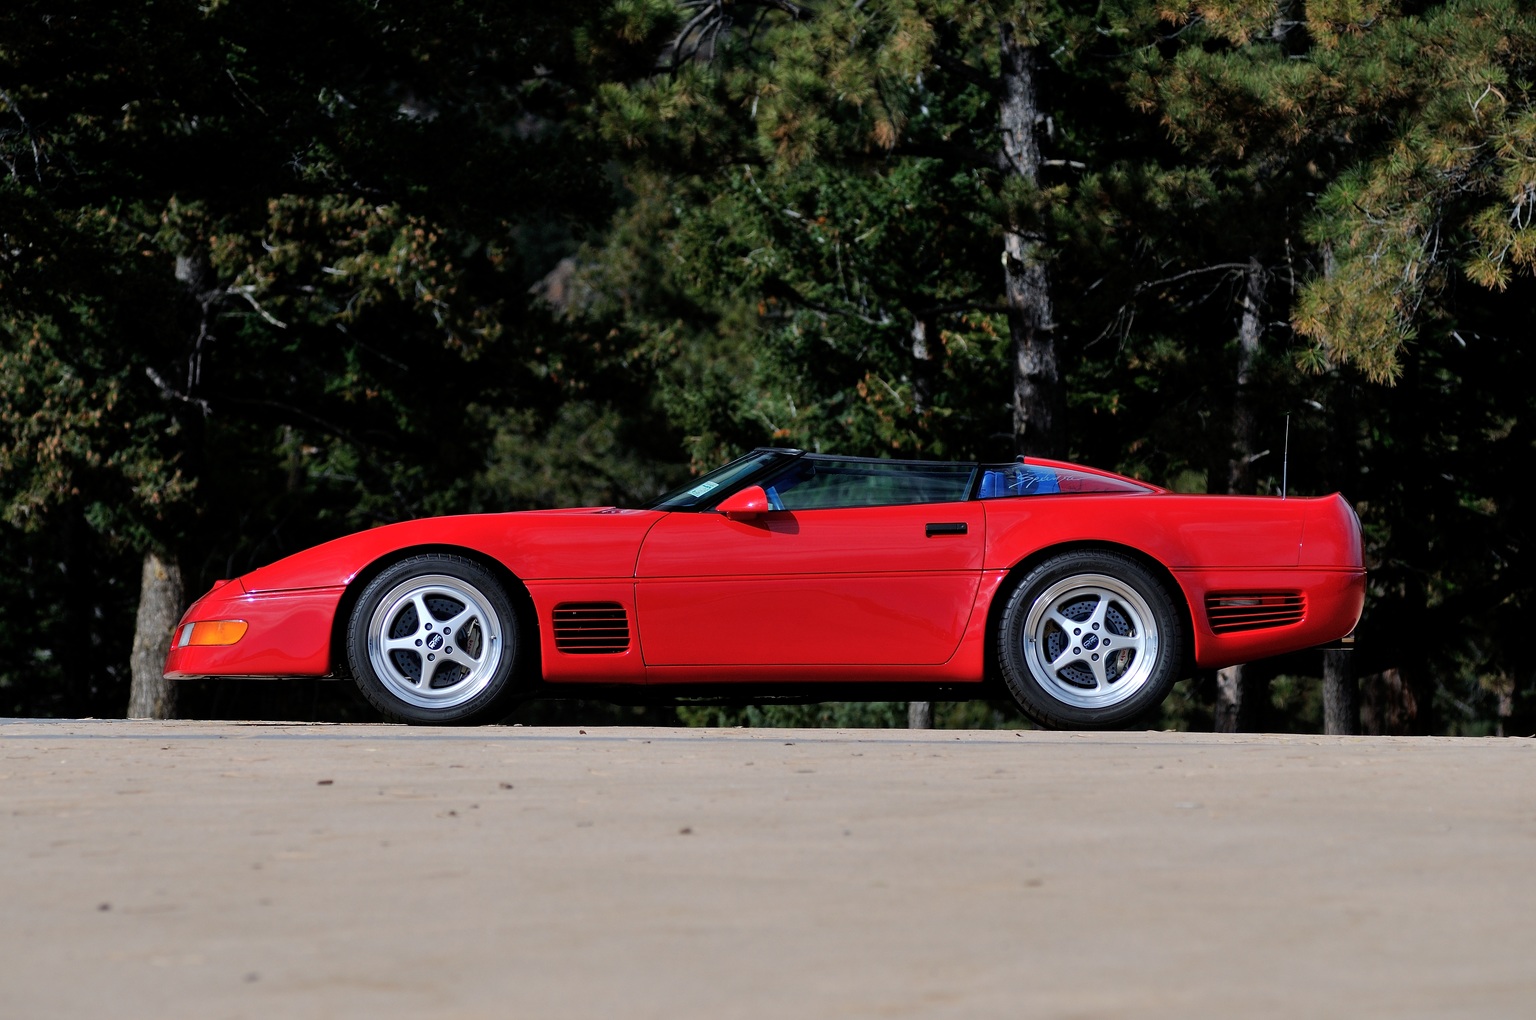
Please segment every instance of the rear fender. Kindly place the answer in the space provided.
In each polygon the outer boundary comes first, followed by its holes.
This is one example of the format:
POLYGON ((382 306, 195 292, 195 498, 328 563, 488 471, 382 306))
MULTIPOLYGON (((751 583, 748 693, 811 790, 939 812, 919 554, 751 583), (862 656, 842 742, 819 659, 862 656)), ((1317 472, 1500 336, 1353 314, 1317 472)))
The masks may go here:
POLYGON ((987 647, 985 667, 989 679, 1001 679, 997 669, 998 656, 997 637, 1002 613, 1014 591, 1033 568, 1056 555, 1079 551, 1101 551, 1118 553, 1139 562, 1158 579, 1181 612, 1184 635, 1183 660, 1187 669, 1194 667, 1195 647, 1193 641, 1194 625, 1191 608, 1184 588, 1166 566, 1136 548, 1109 542, 1082 541, 1053 546, 1037 550, 1012 566, 1004 583, 1000 584, 988 610, 986 637, 987 647))

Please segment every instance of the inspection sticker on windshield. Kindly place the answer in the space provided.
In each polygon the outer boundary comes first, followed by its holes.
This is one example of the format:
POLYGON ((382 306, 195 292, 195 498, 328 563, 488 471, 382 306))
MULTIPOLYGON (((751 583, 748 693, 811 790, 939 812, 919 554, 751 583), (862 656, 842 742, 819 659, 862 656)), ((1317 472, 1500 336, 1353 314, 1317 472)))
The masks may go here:
POLYGON ((714 481, 705 481, 689 490, 689 495, 695 497, 701 497, 718 487, 718 483, 714 481))

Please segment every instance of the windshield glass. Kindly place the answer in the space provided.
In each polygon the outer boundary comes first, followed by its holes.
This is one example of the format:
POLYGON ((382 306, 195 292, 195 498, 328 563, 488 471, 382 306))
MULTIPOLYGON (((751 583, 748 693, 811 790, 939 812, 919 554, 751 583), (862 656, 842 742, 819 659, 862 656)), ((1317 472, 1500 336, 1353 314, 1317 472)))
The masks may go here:
POLYGON ((642 509, 659 510, 680 510, 710 503, 721 496, 732 486, 770 464, 797 455, 783 450, 758 450, 711 472, 646 504, 642 509))

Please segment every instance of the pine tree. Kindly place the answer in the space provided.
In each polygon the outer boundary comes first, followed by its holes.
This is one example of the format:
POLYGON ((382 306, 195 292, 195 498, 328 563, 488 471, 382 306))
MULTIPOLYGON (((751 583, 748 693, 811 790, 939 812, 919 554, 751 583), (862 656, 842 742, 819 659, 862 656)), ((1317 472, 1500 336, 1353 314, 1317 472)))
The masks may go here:
MULTIPOLYGON (((0 501, 10 522, 41 534, 90 535, 99 548, 143 556, 142 622, 161 631, 136 638, 139 686, 153 686, 181 591, 349 527, 461 506, 471 497, 492 433, 478 407, 540 399, 548 339, 526 293, 551 251, 608 208, 600 149, 563 129, 570 111, 599 78, 651 62, 661 4, 619 12, 596 2, 539 15, 511 1, 422 9, 412 4, 72 6, 19 2, 0 12, 0 293, 3 309, 0 501), (604 35, 601 53, 579 43, 582 30, 604 35)), ((169 706, 163 691, 146 691, 134 704, 169 706)), ((67 545, 81 559, 92 555, 77 539, 67 545)))
MULTIPOLYGON (((1503 502, 1472 495, 1501 487, 1482 472, 1466 407, 1455 411, 1473 363, 1508 363, 1514 352, 1500 342, 1509 303, 1497 294, 1528 278, 1531 265, 1522 211, 1529 206, 1531 25, 1528 4, 1451 2, 1402 11, 1396 4, 1183 3, 1148 9, 1126 4, 1123 22, 1161 40, 1147 50, 1134 86, 1145 108, 1157 110, 1177 143, 1227 185, 1247 177, 1255 185, 1249 205, 1233 207, 1233 223, 1259 223, 1259 236, 1284 241, 1299 293, 1271 302, 1291 319, 1290 355, 1304 368, 1327 372, 1314 396, 1366 419, 1328 412, 1330 479, 1359 498, 1379 568, 1363 632, 1381 641, 1364 656, 1409 681, 1394 688, 1412 709, 1393 713, 1428 727, 1448 672, 1509 676, 1490 662, 1497 639, 1483 638, 1477 666, 1462 652, 1427 644, 1420 635, 1452 617, 1449 594, 1465 586, 1517 600, 1503 556, 1465 550, 1465 562, 1447 557, 1443 535, 1506 520, 1503 502), (1265 197, 1287 192, 1321 199, 1278 205, 1265 197), (1385 392, 1352 381, 1352 373, 1397 386, 1385 392), (1473 321, 1489 324, 1475 348, 1466 339, 1473 321), (1429 472, 1453 485, 1415 484, 1429 472), (1411 449, 1420 455, 1417 468, 1397 459, 1411 449)), ((1520 413, 1506 397, 1471 414, 1509 420, 1520 413)), ((1329 672, 1340 683, 1351 683, 1334 665, 1329 672)), ((1346 692, 1333 692, 1330 701, 1347 704, 1346 692)))
MULTIPOLYGON (((893 4, 683 4, 689 18, 652 79, 606 90, 598 110, 605 135, 632 154, 631 194, 664 208, 630 213, 669 239, 668 262, 656 271, 692 305, 719 309, 714 333, 736 335, 758 375, 738 391, 765 434, 809 445, 838 438, 841 449, 952 451, 974 447, 977 436, 999 435, 992 452, 1067 453, 1061 307, 1050 278, 1064 237, 1078 229, 1071 197, 1086 165, 1076 155, 1093 129, 1067 122, 1110 104, 1073 62, 1098 39, 1091 17, 1043 4, 985 4, 909 0, 893 4), (1008 375, 983 381, 978 366, 1000 354, 1008 375), (1001 416, 993 386, 1006 385, 1001 416)), ((621 276, 646 255, 628 250, 600 259, 621 276)), ((599 291, 625 290, 618 279, 596 285, 599 291)))

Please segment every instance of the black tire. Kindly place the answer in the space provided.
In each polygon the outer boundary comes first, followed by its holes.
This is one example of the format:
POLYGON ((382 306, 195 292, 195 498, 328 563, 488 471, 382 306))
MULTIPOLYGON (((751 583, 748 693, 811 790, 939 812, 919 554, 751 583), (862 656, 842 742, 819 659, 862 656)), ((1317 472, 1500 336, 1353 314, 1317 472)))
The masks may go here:
POLYGON ((412 724, 445 725, 491 722, 506 716, 514 690, 520 645, 517 615, 504 587, 490 571, 465 557, 439 554, 413 556, 386 569, 366 586, 352 612, 348 626, 347 655, 354 679, 363 696, 388 718, 412 724))
POLYGON ((1146 723, 1181 675, 1184 644, 1183 617, 1167 588, 1146 567, 1130 557, 1110 551, 1081 550, 1054 556, 1033 567, 1014 589, 998 619, 997 646, 1001 674, 1011 695, 1029 718, 1046 727, 1068 729, 1114 729, 1146 723))

